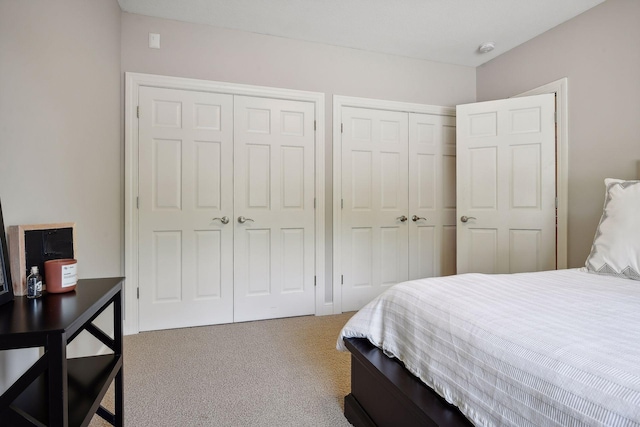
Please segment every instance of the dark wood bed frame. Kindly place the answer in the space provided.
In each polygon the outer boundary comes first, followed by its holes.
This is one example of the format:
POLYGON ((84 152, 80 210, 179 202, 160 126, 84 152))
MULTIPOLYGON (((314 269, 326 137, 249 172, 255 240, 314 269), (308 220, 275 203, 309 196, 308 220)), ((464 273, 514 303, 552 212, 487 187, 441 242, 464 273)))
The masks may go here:
POLYGON ((351 354, 351 393, 344 398, 344 414, 348 421, 356 427, 416 426, 469 426, 473 425, 457 408, 449 404, 434 391, 409 372, 399 360, 389 358, 378 348, 365 339, 359 338, 346 338, 345 343, 351 354))

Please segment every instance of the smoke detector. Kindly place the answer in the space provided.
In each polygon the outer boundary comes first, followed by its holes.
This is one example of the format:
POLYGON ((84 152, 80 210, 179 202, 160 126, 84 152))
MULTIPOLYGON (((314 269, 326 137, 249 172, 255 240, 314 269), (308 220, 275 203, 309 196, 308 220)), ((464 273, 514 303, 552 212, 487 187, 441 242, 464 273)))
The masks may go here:
POLYGON ((493 42, 485 42, 481 44, 480 44, 478 48, 478 51, 481 53, 487 53, 492 51, 495 47, 495 43, 493 42))

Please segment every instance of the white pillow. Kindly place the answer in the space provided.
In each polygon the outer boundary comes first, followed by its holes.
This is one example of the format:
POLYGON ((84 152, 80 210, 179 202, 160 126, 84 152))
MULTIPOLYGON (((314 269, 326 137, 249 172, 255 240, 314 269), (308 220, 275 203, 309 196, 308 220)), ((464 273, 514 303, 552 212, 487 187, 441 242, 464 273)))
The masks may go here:
POLYGON ((629 181, 607 178, 605 182, 606 192, 603 213, 597 228, 591 251, 585 263, 587 271, 600 274, 611 275, 640 281, 640 181, 629 181))

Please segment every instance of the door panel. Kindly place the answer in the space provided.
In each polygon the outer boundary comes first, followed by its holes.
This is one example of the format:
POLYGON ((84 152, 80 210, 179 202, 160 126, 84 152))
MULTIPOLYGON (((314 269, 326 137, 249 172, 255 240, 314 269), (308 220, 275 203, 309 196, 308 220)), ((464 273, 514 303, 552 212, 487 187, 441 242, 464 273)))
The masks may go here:
POLYGON ((456 238, 456 226, 444 226, 443 229, 442 256, 442 276, 452 275, 456 274, 456 255, 457 251, 456 238))
POLYGON ((297 229, 281 229, 282 251, 282 258, 288 264, 288 268, 283 269, 282 286, 282 293, 304 292, 305 274, 304 268, 305 264, 304 253, 305 255, 305 231, 302 227, 297 229))
POLYGON ((234 271, 235 289, 234 302, 235 308, 234 321, 240 321, 313 314, 315 310, 314 281, 314 149, 315 145, 314 122, 314 107, 313 103, 237 96, 234 99, 234 196, 235 260, 234 271), (239 217, 247 218, 246 222, 239 222, 239 217))
POLYGON ((457 177, 458 221, 458 272, 511 273, 554 269, 556 257, 555 180, 555 95, 549 94, 457 106, 458 149, 457 177), (462 216, 470 217, 468 221, 462 221, 462 216))
POLYGON ((342 298, 342 310, 346 311, 359 309, 389 286, 408 279, 408 221, 400 221, 399 217, 408 215, 408 113, 345 107, 342 111, 343 132, 342 137, 342 198, 343 202, 342 219, 342 269, 343 275, 342 298))
POLYGON ((498 251, 498 230, 489 228, 471 228, 469 231, 469 250, 468 254, 470 271, 474 272, 491 274, 498 272, 498 265, 497 261, 498 251))
POLYGON ((272 242, 270 229, 249 229, 245 231, 247 245, 247 251, 243 254, 248 268, 246 296, 254 296, 269 295, 271 291, 272 278, 270 273, 271 267, 271 250, 272 242))
POLYGON ((197 185, 196 192, 196 207, 202 208, 221 209, 221 179, 219 172, 222 167, 222 151, 221 142, 215 141, 196 141, 196 181, 197 185))
POLYGON ((179 302, 181 299, 182 255, 182 233, 179 231, 158 231, 153 233, 153 245, 151 249, 153 254, 152 263, 153 263, 152 300, 155 302, 179 302))
POLYGON ((233 320, 233 274, 232 267, 233 227, 213 219, 232 215, 232 96, 146 87, 140 87, 139 152, 139 325, 140 331, 229 322, 233 320))
POLYGON ((221 244, 221 232, 218 230, 207 230, 195 232, 195 239, 196 283, 196 299, 207 298, 211 297, 218 298, 222 297, 222 280, 221 273, 223 270, 220 261, 222 257, 222 253, 224 249, 221 244))
POLYGON ((439 258, 436 248, 437 237, 436 239, 436 228, 432 226, 419 226, 413 240, 417 240, 417 251, 419 263, 411 265, 412 272, 416 277, 411 278, 417 278, 432 277, 434 272, 438 270, 435 264, 439 258))

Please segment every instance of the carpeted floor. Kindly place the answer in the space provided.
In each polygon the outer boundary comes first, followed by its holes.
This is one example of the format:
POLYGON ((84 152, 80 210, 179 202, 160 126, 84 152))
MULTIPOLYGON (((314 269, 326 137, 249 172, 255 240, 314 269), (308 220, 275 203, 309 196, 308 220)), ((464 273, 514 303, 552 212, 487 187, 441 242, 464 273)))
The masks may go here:
MULTIPOLYGON (((125 337, 124 381, 125 423, 126 427, 163 426, 253 426, 332 427, 349 426, 343 415, 343 399, 350 389, 350 354, 338 352, 335 345, 339 331, 353 313, 346 313, 341 315, 302 317, 141 333, 125 337)), ((108 425, 95 415, 89 427, 100 427, 108 425)), ((111 390, 103 403, 106 408, 113 409, 111 390)))

